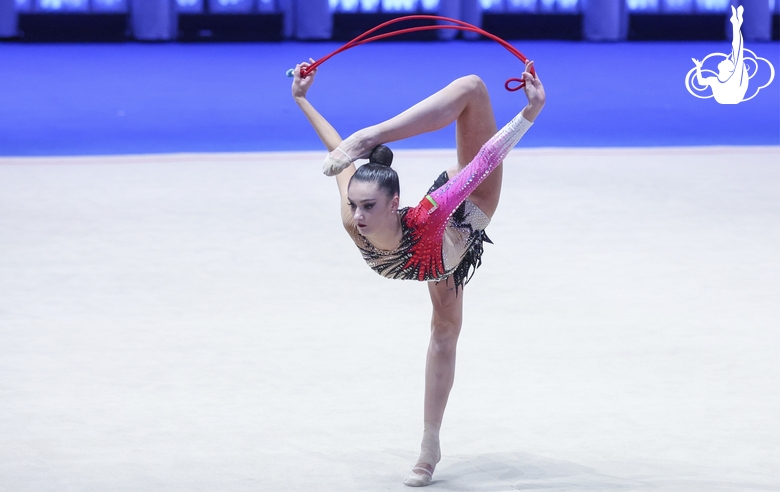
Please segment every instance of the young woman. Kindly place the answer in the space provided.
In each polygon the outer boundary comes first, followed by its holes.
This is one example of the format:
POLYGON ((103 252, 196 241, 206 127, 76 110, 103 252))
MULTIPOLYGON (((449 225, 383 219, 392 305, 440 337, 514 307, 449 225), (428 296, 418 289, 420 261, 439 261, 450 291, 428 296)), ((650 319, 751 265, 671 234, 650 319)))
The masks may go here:
POLYGON ((443 89, 389 120, 358 131, 345 140, 305 98, 317 71, 302 79, 299 72, 310 63, 304 62, 295 67, 292 88, 293 97, 329 151, 324 167, 325 175, 335 175, 340 194, 343 225, 371 268, 386 277, 427 281, 433 309, 430 341, 425 372, 424 429, 419 459, 403 483, 409 486, 424 486, 430 483, 436 465, 440 459, 439 431, 454 377, 456 346, 462 323, 463 287, 481 262, 482 244, 487 238, 484 232, 498 205, 502 180, 502 161, 537 117, 545 102, 545 93, 538 76, 532 75, 533 62, 528 61, 523 74, 528 105, 498 133, 487 89, 479 77, 472 75, 457 79, 443 89), (457 165, 439 176, 426 197, 414 208, 399 208, 399 189, 397 173, 391 168, 392 154, 383 144, 440 129, 456 121, 457 165), (353 161, 368 156, 370 162, 356 169, 353 161))

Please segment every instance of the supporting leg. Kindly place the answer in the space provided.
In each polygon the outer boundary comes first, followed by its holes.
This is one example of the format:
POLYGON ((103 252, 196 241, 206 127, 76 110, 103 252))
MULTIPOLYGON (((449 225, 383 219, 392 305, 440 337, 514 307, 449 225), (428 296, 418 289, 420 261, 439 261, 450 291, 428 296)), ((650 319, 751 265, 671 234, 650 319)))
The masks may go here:
POLYGON ((424 415, 424 429, 420 455, 414 468, 404 483, 411 486, 420 486, 429 484, 436 465, 441 457, 439 435, 445 409, 454 380, 457 342, 462 323, 463 289, 456 295, 452 282, 443 281, 438 283, 428 283, 433 309, 431 336, 427 357, 425 380, 424 415))

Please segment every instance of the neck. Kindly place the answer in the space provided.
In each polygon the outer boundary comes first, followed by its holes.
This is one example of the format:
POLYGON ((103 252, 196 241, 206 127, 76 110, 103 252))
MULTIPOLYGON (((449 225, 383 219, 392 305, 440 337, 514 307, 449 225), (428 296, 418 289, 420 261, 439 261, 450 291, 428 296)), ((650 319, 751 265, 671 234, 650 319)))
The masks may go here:
POLYGON ((403 232, 401 224, 400 215, 396 214, 390 222, 387 227, 383 228, 381 232, 366 237, 375 247, 381 250, 392 250, 399 247, 403 236, 403 232))

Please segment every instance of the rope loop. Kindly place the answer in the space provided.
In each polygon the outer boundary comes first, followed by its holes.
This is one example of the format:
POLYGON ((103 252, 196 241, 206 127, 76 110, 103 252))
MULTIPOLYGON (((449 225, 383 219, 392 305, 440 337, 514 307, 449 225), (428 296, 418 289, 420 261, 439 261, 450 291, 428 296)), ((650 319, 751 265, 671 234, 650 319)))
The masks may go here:
POLYGON ((507 91, 514 92, 524 88, 525 86, 525 81, 520 78, 511 78, 506 81, 504 86, 507 91), (514 82, 519 85, 513 86, 509 85, 514 82))

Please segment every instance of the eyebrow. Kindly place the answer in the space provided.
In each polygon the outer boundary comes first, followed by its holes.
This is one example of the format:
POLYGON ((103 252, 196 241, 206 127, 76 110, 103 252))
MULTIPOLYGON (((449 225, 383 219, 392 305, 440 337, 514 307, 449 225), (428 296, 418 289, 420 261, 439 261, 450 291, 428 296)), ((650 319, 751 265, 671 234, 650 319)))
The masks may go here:
MULTIPOLYGON (((376 202, 376 199, 367 199, 359 201, 359 203, 363 204, 372 203, 376 202)), ((355 201, 348 197, 347 198, 348 202, 351 203, 355 203, 355 201)))

